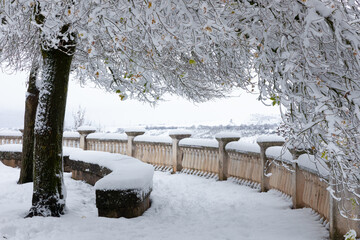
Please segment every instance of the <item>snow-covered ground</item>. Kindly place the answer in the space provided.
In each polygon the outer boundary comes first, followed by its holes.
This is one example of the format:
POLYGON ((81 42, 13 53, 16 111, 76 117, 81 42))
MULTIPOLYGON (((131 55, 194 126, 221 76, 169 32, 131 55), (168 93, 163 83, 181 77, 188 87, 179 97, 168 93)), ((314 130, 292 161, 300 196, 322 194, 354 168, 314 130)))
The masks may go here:
POLYGON ((328 232, 320 223, 317 216, 308 209, 290 210, 291 201, 284 197, 278 192, 272 190, 266 193, 260 193, 253 189, 227 181, 223 182, 182 174, 171 175, 167 173, 156 172, 154 176, 154 187, 151 197, 153 206, 141 217, 130 219, 110 219, 97 217, 97 210, 95 206, 95 191, 93 187, 80 181, 71 180, 69 173, 65 173, 65 183, 67 187, 67 213, 60 218, 51 218, 36 217, 29 219, 23 218, 29 209, 31 204, 32 184, 16 185, 20 170, 7 167, 0 163, 0 239, 28 240, 33 239, 90 240, 145 239, 149 240, 172 239, 190 240, 194 239, 219 240, 225 239, 248 240, 311 240, 327 239, 328 232))

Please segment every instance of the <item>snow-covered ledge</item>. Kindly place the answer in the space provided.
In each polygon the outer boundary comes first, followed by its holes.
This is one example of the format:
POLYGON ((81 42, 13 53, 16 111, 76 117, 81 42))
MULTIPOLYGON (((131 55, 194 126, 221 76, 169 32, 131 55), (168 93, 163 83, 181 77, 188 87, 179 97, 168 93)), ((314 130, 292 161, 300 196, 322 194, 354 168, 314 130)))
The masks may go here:
POLYGON ((123 217, 130 218, 139 216, 150 207, 150 194, 152 190, 154 169, 151 165, 144 163, 137 159, 124 155, 104 152, 75 150, 69 153, 69 159, 66 161, 72 170, 72 176, 74 179, 83 180, 91 184, 95 184, 96 194, 96 205, 98 209, 98 215, 102 217, 107 217, 116 218, 123 217))

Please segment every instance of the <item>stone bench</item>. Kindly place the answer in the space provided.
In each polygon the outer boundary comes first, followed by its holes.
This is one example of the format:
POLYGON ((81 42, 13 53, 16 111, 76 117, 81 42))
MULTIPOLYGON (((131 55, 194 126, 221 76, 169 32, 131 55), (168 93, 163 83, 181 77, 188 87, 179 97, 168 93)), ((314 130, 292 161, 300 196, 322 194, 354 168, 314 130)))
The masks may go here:
POLYGON ((142 215, 150 206, 150 194, 152 190, 152 180, 154 171, 153 166, 142 162, 139 160, 128 156, 103 152, 77 150, 69 154, 65 153, 64 162, 65 167, 71 170, 73 179, 82 180, 90 184, 95 186, 96 192, 96 205, 98 209, 98 215, 104 217, 116 218, 123 217, 130 218, 142 215))
POLYGON ((5 145, 0 145, 0 161, 5 165, 11 167, 21 167, 22 151, 22 145, 20 144, 7 144, 5 145))
MULTIPOLYGON (((123 217, 130 218, 142 215, 150 206, 150 194, 152 190, 152 182, 154 170, 153 166, 142 162, 139 160, 128 156, 103 152, 89 151, 84 151, 80 149, 65 148, 64 149, 64 171, 71 172, 73 179, 85 181, 87 183, 95 186, 96 202, 99 216, 104 217, 116 218, 123 217)), ((21 167, 22 152, 22 144, 10 144, 8 145, 0 145, 0 161, 6 165, 12 167, 21 167)))

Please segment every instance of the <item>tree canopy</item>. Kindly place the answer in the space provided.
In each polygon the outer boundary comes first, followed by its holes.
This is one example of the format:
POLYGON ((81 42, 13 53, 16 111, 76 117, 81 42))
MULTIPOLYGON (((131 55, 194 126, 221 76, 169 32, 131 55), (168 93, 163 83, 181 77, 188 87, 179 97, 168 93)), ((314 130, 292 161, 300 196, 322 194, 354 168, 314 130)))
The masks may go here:
POLYGON ((63 39, 72 38, 76 39, 76 50, 72 67, 72 71, 81 82, 92 81, 109 90, 118 92, 122 99, 132 96, 138 99, 152 102, 157 100, 166 92, 178 94, 196 101, 203 101, 213 97, 221 97, 234 83, 231 79, 229 74, 238 73, 241 68, 233 65, 237 62, 231 63, 227 55, 234 55, 229 49, 222 46, 228 44, 235 39, 221 19, 224 2, 202 1, 116 1, 99 0, 87 1, 71 1, 57 0, 55 1, 5 1, 1 17, 6 24, 2 24, 0 34, 2 40, 0 46, 3 50, 0 62, 4 62, 13 68, 27 68, 28 64, 38 51, 38 45, 45 49, 62 47, 66 52, 66 46, 61 46, 63 39), (234 73, 229 68, 235 69, 234 73))

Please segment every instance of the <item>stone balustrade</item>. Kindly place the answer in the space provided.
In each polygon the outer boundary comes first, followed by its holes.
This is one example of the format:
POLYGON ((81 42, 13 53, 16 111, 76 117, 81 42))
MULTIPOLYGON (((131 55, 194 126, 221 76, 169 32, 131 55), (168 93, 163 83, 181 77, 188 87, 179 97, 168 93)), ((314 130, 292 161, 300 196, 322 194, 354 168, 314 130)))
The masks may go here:
POLYGON ((140 141, 136 141, 134 145, 135 145, 134 157, 143 161, 144 162, 154 165, 157 168, 172 169, 173 165, 172 164, 172 146, 170 143, 152 142, 140 141))
POLYGON ((116 134, 96 133, 91 133, 93 134, 89 134, 86 138, 86 146, 87 150, 97 151, 101 151, 113 153, 117 153, 126 155, 127 151, 128 142, 127 137, 125 134, 116 134))
MULTIPOLYGON (((337 239, 346 233, 350 227, 360 233, 360 227, 358 222, 343 218, 337 208, 344 203, 334 201, 327 190, 329 180, 324 171, 320 172, 306 164, 299 164, 308 158, 307 154, 284 152, 281 145, 285 142, 281 139, 271 139, 263 138, 258 140, 258 144, 241 143, 232 139, 225 140, 221 143, 222 139, 214 140, 194 139, 185 134, 172 135, 168 137, 156 137, 145 135, 141 132, 127 134, 113 134, 93 133, 86 136, 86 149, 92 150, 124 154, 134 157, 151 164, 162 170, 168 170, 174 172, 181 172, 219 179, 231 178, 252 183, 251 185, 259 187, 262 192, 271 189, 276 189, 292 197, 294 208, 310 207, 321 215, 325 224, 329 225, 332 239, 337 239), (293 163, 294 158, 300 160, 293 163)), ((80 147, 80 137, 64 135, 64 146, 80 147)), ((0 144, 21 143, 21 136, 6 136, 0 135, 0 144)), ((354 206, 354 218, 359 218, 360 210, 354 206)))
POLYGON ((182 166, 183 172, 197 175, 207 175, 218 179, 219 167, 219 152, 218 148, 210 147, 201 147, 183 146, 180 148, 183 155, 182 158, 182 166))
POLYGON ((7 144, 21 144, 22 142, 22 135, 21 131, 4 131, 0 132, 0 145, 7 144))

